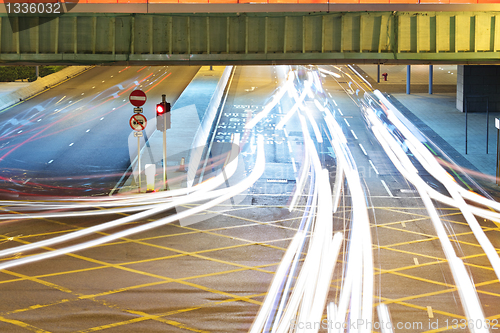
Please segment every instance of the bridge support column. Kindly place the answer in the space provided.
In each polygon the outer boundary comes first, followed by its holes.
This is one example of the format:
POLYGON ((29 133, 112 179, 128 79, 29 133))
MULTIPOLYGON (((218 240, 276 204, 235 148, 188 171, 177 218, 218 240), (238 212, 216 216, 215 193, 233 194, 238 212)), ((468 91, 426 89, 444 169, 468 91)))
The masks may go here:
POLYGON ((457 83, 456 108, 460 111, 464 112, 464 101, 467 100, 467 108, 469 112, 486 112, 486 105, 485 101, 488 100, 489 111, 494 112, 500 111, 500 66, 496 65, 457 65, 457 83))
POLYGON ((433 94, 433 65, 429 65, 429 94, 433 94))
POLYGON ((410 90, 411 74, 411 65, 407 65, 407 69, 406 82, 406 94, 410 94, 410 90))

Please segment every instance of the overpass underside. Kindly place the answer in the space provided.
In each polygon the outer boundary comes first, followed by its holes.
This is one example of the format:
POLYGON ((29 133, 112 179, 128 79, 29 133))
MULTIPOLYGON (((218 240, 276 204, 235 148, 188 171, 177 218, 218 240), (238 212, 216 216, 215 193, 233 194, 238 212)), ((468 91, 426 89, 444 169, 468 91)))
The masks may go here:
POLYGON ((422 12, 381 11, 377 12, 320 12, 258 13, 176 13, 172 14, 92 13, 69 13, 57 18, 41 17, 14 17, 0 16, 0 62, 7 64, 99 64, 103 63, 110 64, 248 64, 367 63, 404 64, 419 63, 498 63, 500 56, 500 12, 440 12, 436 11, 422 12))

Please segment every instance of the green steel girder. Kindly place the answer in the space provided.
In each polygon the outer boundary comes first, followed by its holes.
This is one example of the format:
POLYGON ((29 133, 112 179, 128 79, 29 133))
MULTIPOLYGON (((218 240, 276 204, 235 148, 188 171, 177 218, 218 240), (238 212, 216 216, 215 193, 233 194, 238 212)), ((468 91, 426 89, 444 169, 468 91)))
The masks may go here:
POLYGON ((380 12, 250 13, 145 14, 118 14, 68 13, 58 18, 38 17, 9 17, 0 14, 0 62, 7 64, 102 64, 209 64, 336 63, 351 63, 355 62, 376 63, 500 63, 500 12, 380 12), (13 32, 11 25, 18 27, 31 27, 18 32, 13 32))

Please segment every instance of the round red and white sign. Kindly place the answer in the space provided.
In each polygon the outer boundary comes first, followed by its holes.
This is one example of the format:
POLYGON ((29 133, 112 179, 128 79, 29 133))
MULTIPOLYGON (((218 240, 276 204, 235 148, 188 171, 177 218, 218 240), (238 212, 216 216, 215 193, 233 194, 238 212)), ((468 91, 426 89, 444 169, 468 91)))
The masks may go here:
POLYGON ((141 114, 135 114, 130 118, 130 122, 129 122, 132 129, 136 131, 141 131, 145 129, 147 124, 147 120, 145 116, 141 114))
POLYGON ((132 105, 136 107, 139 107, 145 104, 146 100, 147 100, 146 95, 142 90, 135 90, 131 92, 129 96, 129 100, 132 105))

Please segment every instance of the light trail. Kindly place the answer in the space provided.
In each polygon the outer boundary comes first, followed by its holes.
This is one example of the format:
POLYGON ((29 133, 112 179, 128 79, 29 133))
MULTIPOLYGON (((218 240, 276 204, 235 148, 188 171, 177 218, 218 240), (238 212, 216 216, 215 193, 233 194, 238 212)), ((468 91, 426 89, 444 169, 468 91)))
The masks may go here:
MULTIPOLYGON (((94 240, 47 252, 18 259, 14 259, 0 264, 0 270, 2 270, 28 263, 55 257, 61 255, 78 251, 94 246, 108 242, 137 233, 152 229, 199 213, 227 200, 249 188, 262 176, 265 166, 264 143, 264 138, 259 135, 257 142, 258 147, 255 165, 251 173, 244 179, 235 185, 228 188, 217 191, 218 196, 210 201, 193 208, 181 212, 173 215, 168 216, 146 224, 128 229, 103 237, 94 240)), ((190 196, 186 196, 181 200, 177 204, 186 204, 193 200, 190 196)), ((204 198, 208 198, 208 193, 203 193, 204 198)), ((197 198, 202 200, 203 198, 197 198)))
POLYGON ((245 125, 245 129, 250 129, 254 127, 258 122, 265 118, 274 107, 280 100, 287 91, 288 89, 292 84, 293 77, 290 74, 284 85, 280 87, 279 91, 273 97, 273 98, 270 103, 268 103, 260 113, 259 113, 247 123, 245 125))
MULTIPOLYGON (((469 199, 475 201, 482 197, 478 195, 470 195, 471 192, 465 190, 454 181, 428 150, 397 117, 395 117, 393 111, 394 107, 379 91, 375 91, 375 95, 388 107, 388 118, 403 134, 408 142, 406 144, 410 150, 425 169, 433 176, 445 186, 455 204, 461 211, 479 243, 486 254, 498 278, 500 278, 500 259, 498 254, 474 216, 471 207, 464 201, 464 194, 469 199)), ((499 203, 485 198, 481 202, 489 207, 499 208, 499 203)), ((500 219, 500 214, 490 214, 495 215, 500 219)))
MULTIPOLYGON (((187 191, 178 191, 186 194, 185 196, 170 202, 144 206, 127 208, 130 209, 146 209, 145 211, 132 215, 67 234, 38 242, 11 248, 0 251, 0 257, 4 257, 13 254, 28 251, 37 248, 45 247, 64 242, 105 230, 134 221, 146 218, 168 210, 180 205, 217 197, 223 194, 227 189, 214 191, 214 189, 223 184, 233 175, 237 168, 238 161, 237 157, 239 153, 239 135, 237 135, 231 151, 230 157, 233 157, 227 165, 223 172, 219 173, 216 177, 210 179, 190 189, 191 194, 187 191)), ((33 218, 71 216, 88 216, 97 215, 100 211, 95 212, 68 212, 57 214, 53 214, 23 215, 14 217, 33 218)), ((162 197, 169 196, 169 191, 160 192, 162 197)), ((117 212, 123 212, 128 209, 116 209, 110 211, 117 212)), ((152 196, 146 195, 145 198, 154 199, 152 196)), ((12 216, 4 218, 14 218, 12 216)))
MULTIPOLYGON (((349 311, 350 321, 355 322, 358 318, 365 322, 371 322, 373 314, 372 308, 373 298, 373 255, 371 245, 372 243, 371 238, 369 221, 364 193, 357 169, 347 146, 347 140, 342 130, 331 113, 325 113, 325 120, 332 139, 331 143, 339 160, 338 164, 348 166, 344 170, 346 179, 350 190, 353 204, 353 213, 351 225, 351 239, 346 274, 344 278, 344 284, 342 288, 337 313, 334 319, 339 323, 343 323, 346 317, 348 309, 348 304, 351 303, 351 307, 349 311)), ((362 327, 361 332, 367 331, 367 327, 362 327)))
MULTIPOLYGON (((19 211, 19 207, 25 207, 31 210, 58 209, 64 210, 77 209, 78 213, 70 212, 63 212, 48 214, 41 213, 25 215, 18 214, 14 215, 16 219, 42 218, 73 216, 77 214, 80 216, 105 215, 131 211, 139 206, 143 205, 143 209, 152 202, 159 203, 170 202, 173 197, 183 196, 192 192, 209 190, 221 185, 224 181, 219 178, 211 178, 191 188, 182 188, 173 190, 150 193, 146 196, 139 194, 120 195, 112 197, 84 198, 67 198, 57 202, 49 201, 0 201, 3 210, 8 212, 10 207, 15 207, 15 211, 19 211), (110 209, 95 211, 96 208, 109 208, 112 207, 120 207, 114 210, 110 209), (87 211, 81 210, 87 208, 92 208, 93 210, 87 211), (132 206, 132 208, 122 208, 127 206, 132 206)), ((229 160, 229 163, 225 166, 225 171, 228 178, 232 176, 237 169, 237 157, 239 153, 239 136, 234 138, 231 150, 228 155, 221 155, 221 160, 229 160)), ((13 216, 4 216, 0 215, 0 219, 11 219, 13 216)))
MULTIPOLYGON (((500 271, 500 260, 498 254, 478 222, 475 216, 479 216, 495 221, 500 220, 500 203, 463 188, 444 169, 433 154, 422 144, 429 140, 410 122, 378 91, 373 92, 374 97, 368 92, 350 75, 337 68, 344 75, 350 79, 349 89, 343 88, 354 103, 361 107, 369 127, 394 165, 405 178, 415 186, 425 206, 447 259, 460 296, 461 303, 468 320, 481 322, 485 320, 483 311, 472 278, 467 271, 462 261, 457 256, 432 200, 434 200, 459 209, 470 227, 478 242, 484 251, 498 278, 500 271), (421 177, 406 153, 411 153, 423 168, 444 186, 450 195, 445 195, 430 187, 421 177), (354 89, 353 82, 364 94, 364 100, 356 100, 355 96, 351 94, 354 89), (383 111, 376 111, 372 108, 381 108, 383 111)), ((342 76, 330 71, 321 69, 319 70, 338 79, 342 76)), ((345 299, 342 303, 342 295, 337 311, 341 312, 346 303, 345 299)), ((477 332, 488 331, 474 326, 470 331, 477 332)), ((336 321, 342 321, 338 317, 334 316, 336 321)), ((365 80, 351 68, 355 74, 365 80)), ((351 298, 351 304, 357 300, 351 298)), ((349 256, 353 255, 350 249, 349 256)))
MULTIPOLYGON (((194 187, 189 191, 180 191, 171 196, 167 192, 163 192, 158 196, 148 196, 147 202, 143 197, 140 201, 123 200, 125 201, 116 201, 112 204, 102 204, 96 203, 91 205, 87 204, 83 205, 79 204, 63 205, 46 205, 40 204, 37 206, 29 204, 25 206, 31 211, 35 210, 54 210, 54 212, 46 213, 21 213, 20 207, 0 208, 8 213, 0 216, 0 220, 20 220, 50 218, 77 217, 86 217, 128 213, 152 209, 162 204, 167 204, 172 202, 182 194, 187 195, 191 193, 211 191, 225 182, 224 178, 218 176, 209 179, 205 182, 194 187), (92 208, 92 210, 82 210, 82 208, 92 208), (110 206, 118 208, 105 208, 110 206)), ((231 175, 232 171, 228 173, 231 175)))
MULTIPOLYGON (((341 305, 337 308, 334 303, 328 307, 330 311, 336 309, 333 317, 340 322, 347 320, 352 321, 358 318, 370 323, 373 315, 373 260, 370 229, 364 192, 360 181, 355 163, 350 153, 344 133, 329 110, 315 100, 316 109, 303 104, 303 95, 310 96, 304 91, 292 91, 288 93, 295 100, 295 104, 279 124, 281 129, 291 118, 291 114, 297 115, 300 122, 305 147, 304 152, 306 156, 289 209, 292 210, 303 190, 308 171, 311 170, 309 177, 314 184, 314 199, 308 201, 307 210, 317 210, 316 216, 312 222, 311 237, 308 250, 290 296, 287 297, 293 275, 285 276, 286 271, 295 271, 289 267, 298 260, 300 254, 295 243, 288 248, 284 258, 280 263, 278 270, 281 274, 276 274, 261 309, 252 326, 250 332, 266 332, 266 323, 273 319, 272 333, 289 332, 292 323, 310 323, 319 322, 326 305, 326 300, 334 267, 342 244, 342 236, 339 232, 332 238, 332 228, 333 212, 337 211, 344 180, 346 180, 352 199, 353 205, 351 221, 350 252, 340 298, 341 305), (317 139, 321 135, 315 119, 315 112, 320 112, 328 130, 329 138, 337 164, 333 193, 330 188, 328 171, 322 167, 315 144, 309 135, 308 123, 312 129, 317 139), (280 304, 275 315, 271 308, 272 304, 280 304), (280 295, 278 286, 286 285, 284 291, 280 295), (288 251, 294 251, 296 256, 293 260, 288 251), (349 312, 349 319, 345 318, 349 312)), ((308 79, 303 84, 303 89, 308 90, 312 85, 307 83, 314 75, 307 75, 308 79)), ((306 237, 301 228, 299 237, 306 237)), ((363 327, 360 332, 368 332, 363 327)), ((318 328, 311 330, 315 333, 318 328)))
MULTIPOLYGON (((415 186, 425 206, 449 264, 456 285, 459 293, 463 309, 466 314, 468 319, 476 321, 485 320, 484 314, 475 289, 473 283, 462 262, 457 256, 437 211, 432 201, 428 190, 429 186, 422 180, 406 153, 398 139, 382 121, 376 115, 371 107, 366 107, 364 112, 368 112, 368 118, 370 122, 370 128, 386 153, 400 173, 415 186)), ((433 175, 444 184, 449 186, 448 180, 454 183, 451 179, 446 176, 443 177, 444 169, 431 171, 431 165, 435 168, 432 161, 426 159, 425 152, 421 151, 421 144, 399 120, 389 114, 388 118, 392 121, 394 126, 403 133, 405 139, 404 143, 422 165, 433 175)), ((451 190, 452 200, 461 208, 462 212, 467 211, 457 200, 458 196, 453 194, 453 189, 451 190)), ((473 328, 472 332, 484 332, 488 331, 480 328, 473 328)), ((469 212, 469 218, 473 215, 469 212)), ((435 162, 434 156, 432 159, 435 162)), ((465 200, 462 204, 465 205, 465 200)))

